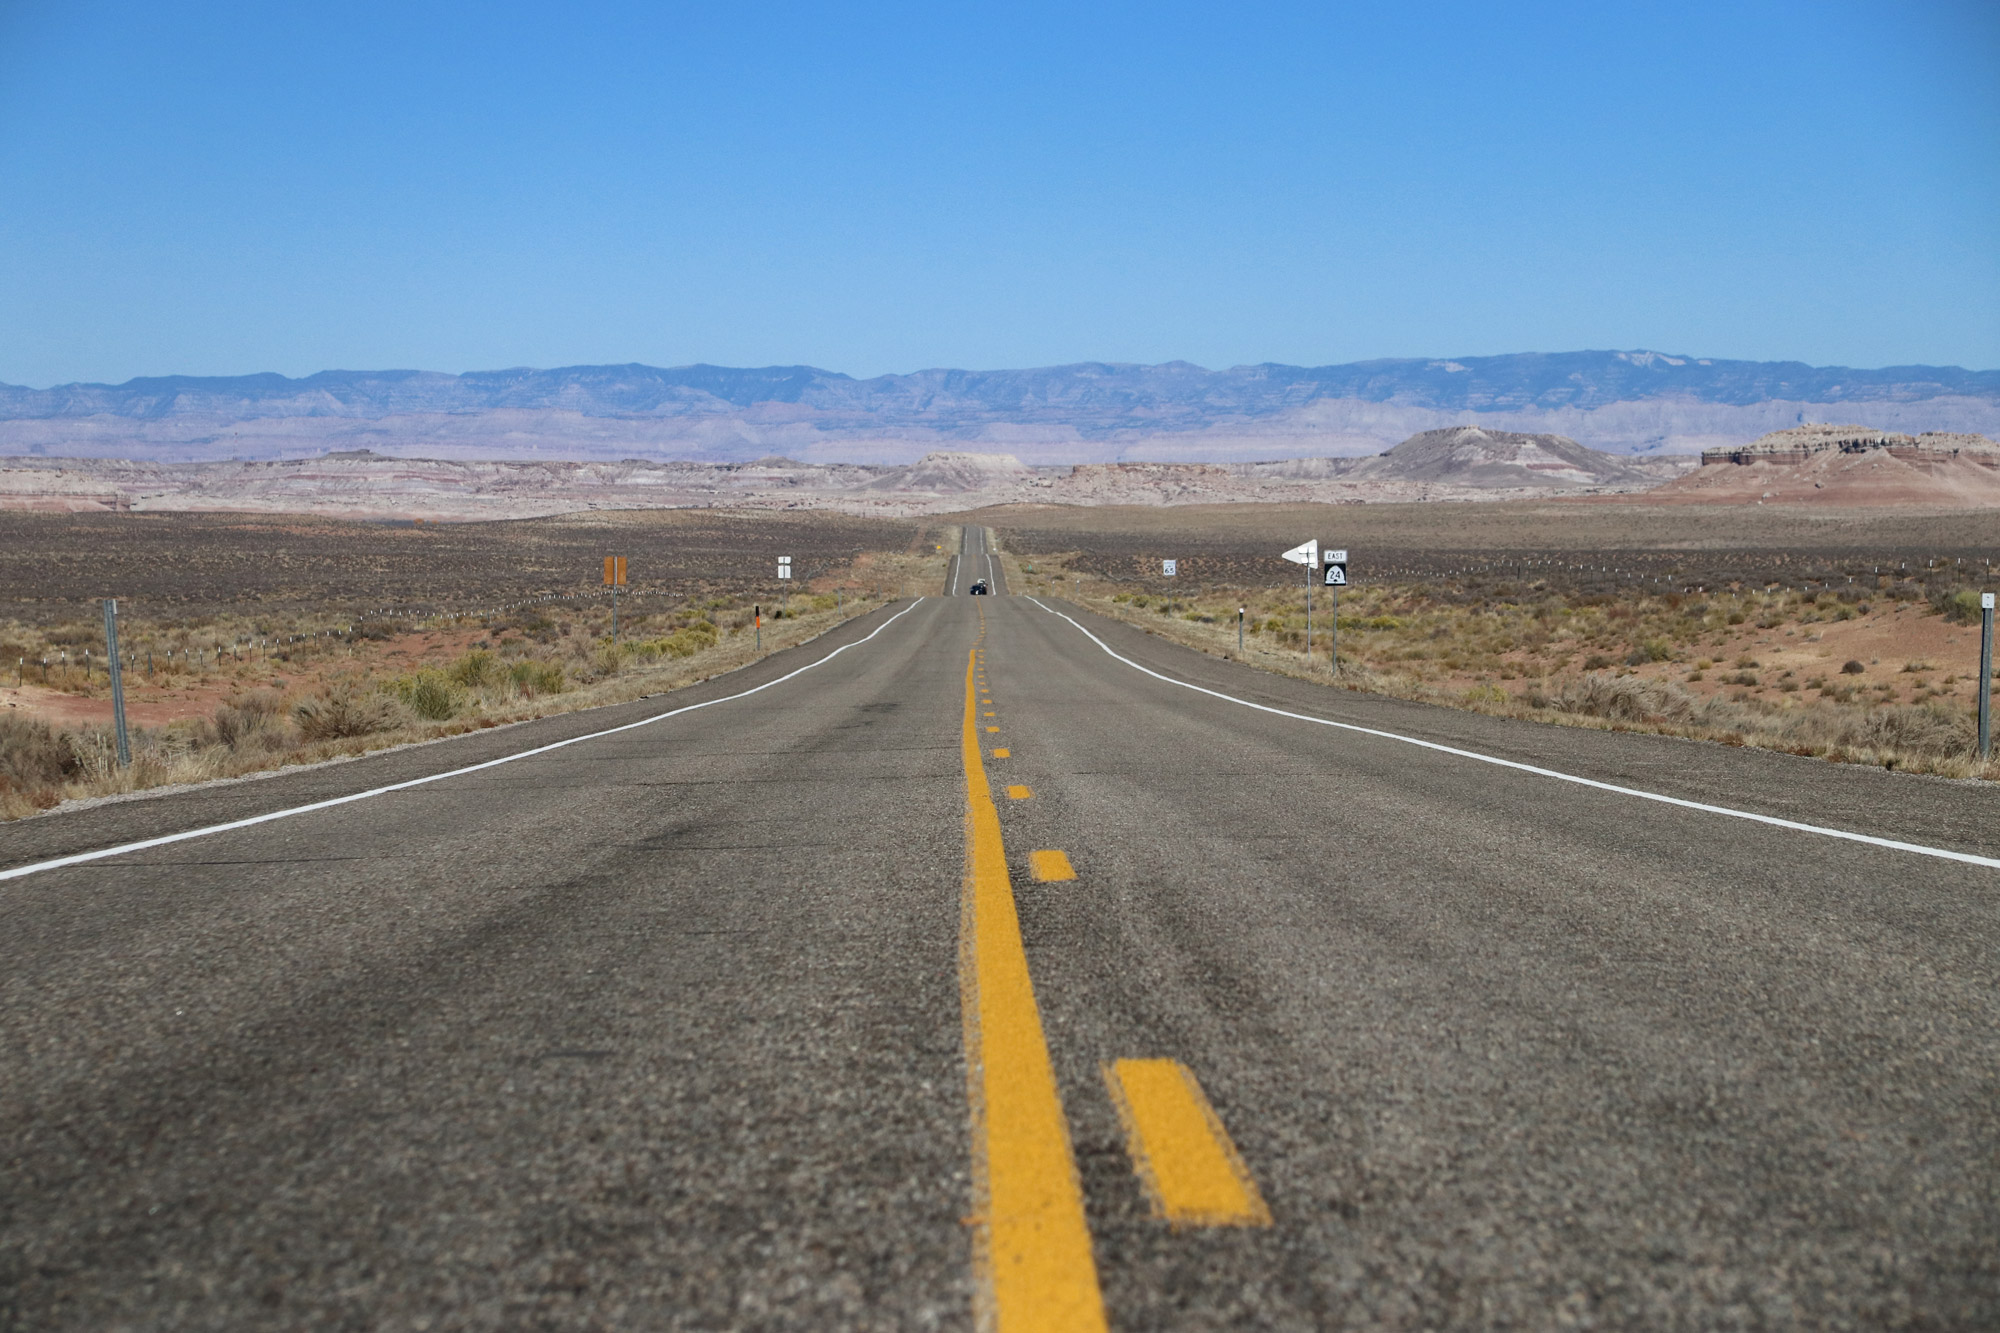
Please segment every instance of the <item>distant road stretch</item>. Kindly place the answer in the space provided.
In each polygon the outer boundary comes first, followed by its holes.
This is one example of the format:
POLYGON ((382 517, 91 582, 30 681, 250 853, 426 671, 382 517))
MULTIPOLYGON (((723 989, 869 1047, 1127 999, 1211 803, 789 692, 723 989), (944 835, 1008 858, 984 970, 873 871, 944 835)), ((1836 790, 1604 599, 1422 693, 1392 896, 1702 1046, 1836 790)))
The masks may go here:
POLYGON ((972 527, 937 592, 674 695, 280 776, 41 817, 1 831, 0 957, 7 1169, 0 1191, 0 1327, 993 1327, 997 1328, 2000 1325, 2000 804, 1990 789, 1662 738, 1535 726, 1334 691, 1199 655, 1057 601, 1010 596, 986 532, 972 527))

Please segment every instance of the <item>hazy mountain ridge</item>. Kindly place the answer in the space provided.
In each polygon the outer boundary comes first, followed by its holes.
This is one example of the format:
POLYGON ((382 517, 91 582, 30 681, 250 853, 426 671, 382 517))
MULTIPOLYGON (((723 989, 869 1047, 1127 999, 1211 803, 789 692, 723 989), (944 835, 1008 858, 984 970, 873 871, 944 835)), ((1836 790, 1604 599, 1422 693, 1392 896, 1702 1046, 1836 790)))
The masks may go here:
POLYGON ((1669 398, 1740 406, 1770 401, 1911 402, 1952 395, 2000 401, 2000 372, 1926 366, 1863 369, 1681 357, 1649 352, 1573 352, 1443 360, 1389 359, 1313 368, 1267 364, 1212 371, 1184 362, 1144 365, 1088 363, 1034 369, 983 371, 940 369, 862 379, 806 366, 741 369, 703 365, 663 368, 635 364, 471 372, 459 375, 424 371, 327 371, 296 379, 272 373, 229 377, 175 376, 135 379, 119 385, 69 384, 43 390, 0 384, 0 418, 41 419, 106 415, 150 419, 179 415, 364 417, 534 408, 610 417, 723 414, 764 405, 793 405, 822 412, 864 414, 880 424, 968 429, 1003 422, 1061 424, 1089 433, 1138 426, 1192 430, 1231 417, 1267 416, 1326 398, 1447 410, 1593 409, 1613 403, 1669 398))
POLYGON ((328 371, 309 376, 167 377, 33 389, 0 385, 0 454, 172 461, 305 457, 356 448, 425 458, 745 461, 776 454, 822 463, 906 464, 940 448, 1014 452, 1031 465, 1148 461, 1231 462, 1378 454, 1415 433, 1471 425, 1506 432, 1558 435, 1619 454, 1699 453, 1814 419, 1861 418, 1878 430, 2000 433, 2000 372, 1921 366, 1869 370, 1679 357, 1650 352, 1576 352, 1443 360, 1397 359, 1312 368, 1262 364, 1214 372, 1182 361, 1150 366, 1097 363, 1003 371, 931 370, 862 380, 806 366, 718 367, 582 366, 447 374, 422 371, 328 371))

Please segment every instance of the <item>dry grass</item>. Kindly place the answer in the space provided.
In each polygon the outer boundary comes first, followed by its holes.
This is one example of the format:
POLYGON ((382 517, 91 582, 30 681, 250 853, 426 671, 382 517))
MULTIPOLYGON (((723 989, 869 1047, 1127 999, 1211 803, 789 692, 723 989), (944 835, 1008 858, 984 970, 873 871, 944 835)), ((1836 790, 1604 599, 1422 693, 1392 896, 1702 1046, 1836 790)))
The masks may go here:
POLYGON ((1794 654, 1826 628, 1869 618, 1905 626, 1932 614, 1950 615, 1964 600, 1954 587, 1925 599, 1887 576, 1876 587, 1841 591, 1741 588, 1701 595, 1600 592, 1522 584, 1467 597, 1464 585, 1440 588, 1423 581, 1348 589, 1338 600, 1339 676, 1329 669, 1327 603, 1316 589, 1312 659, 1307 659, 1303 588, 1212 588, 1184 596, 1083 572, 1092 562, 1062 553, 1003 554, 1013 590, 1051 592, 1175 641, 1280 674, 1445 706, 1565 725, 1656 732, 1948 776, 2000 778, 2000 764, 1976 758, 1974 681, 1919 660, 1900 673, 1852 662, 1817 673, 1767 667, 1744 652, 1725 662, 1722 648, 1756 631, 1794 654), (1237 609, 1244 611, 1240 648, 1237 609))
MULTIPOLYGON (((758 591, 723 594, 623 617, 617 642, 610 636, 610 607, 597 602, 544 604, 464 622, 358 623, 331 633, 315 619, 205 617, 200 625, 142 625, 124 641, 151 646, 153 672, 128 676, 127 693, 218 701, 158 726, 131 728, 132 764, 120 767, 107 725, 54 723, 21 710, 0 712, 0 818, 19 818, 73 800, 231 777, 288 765, 317 762, 665 692, 747 665, 760 656, 754 607, 763 606, 762 655, 797 645, 912 590, 931 591, 942 579, 945 561, 925 544, 922 551, 869 552, 776 599, 758 591), (225 646, 255 631, 260 645, 240 656, 225 646)), ((35 628, 15 622, 7 633, 24 650, 91 642, 92 622, 81 619, 35 628)), ((100 704, 109 691, 100 666, 89 680, 74 670, 38 696, 43 702, 100 704)))

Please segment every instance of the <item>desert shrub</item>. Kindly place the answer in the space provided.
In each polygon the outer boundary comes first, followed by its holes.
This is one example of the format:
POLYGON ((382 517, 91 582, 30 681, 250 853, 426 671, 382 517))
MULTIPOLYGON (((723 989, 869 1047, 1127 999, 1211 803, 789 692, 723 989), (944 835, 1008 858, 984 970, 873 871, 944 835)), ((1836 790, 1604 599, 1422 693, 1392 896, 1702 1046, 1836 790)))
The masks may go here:
POLYGON ((75 756, 46 723, 38 719, 0 715, 0 778, 15 787, 26 789, 62 783, 76 772, 75 756))
POLYGON ((1547 706, 1558 711, 1621 721, 1685 721, 1695 716, 1702 708, 1697 697, 1673 683, 1636 677, 1612 677, 1594 674, 1564 682, 1547 700, 1547 706))
POLYGON ((1840 669, 1842 674, 1851 675, 1863 674, 1866 668, 1859 660, 1849 659, 1840 669))
POLYGON ((213 723, 217 738, 221 743, 235 748, 267 728, 272 721, 281 716, 284 710, 283 695, 275 689, 259 688, 240 695, 219 707, 214 714, 213 723))
POLYGON ((676 658, 690 657, 715 645, 719 636, 715 626, 705 621, 698 621, 677 630, 672 634, 656 641, 652 644, 660 653, 676 658))
POLYGON ((1968 753, 1976 743, 1976 728, 1967 714, 1938 704, 1877 706, 1859 714, 1826 709, 1805 710, 1786 727, 1786 738, 1830 748, 1935 756, 1956 756, 1968 753))
POLYGON ((1850 725, 1845 741, 1847 745, 1938 755, 1962 753, 1971 749, 1977 740, 1973 721, 1962 712, 1934 706, 1893 706, 1870 710, 1850 725))
POLYGON ((453 683, 474 689, 491 684, 496 684, 505 678, 507 671, 494 654, 484 650, 473 650, 461 657, 448 668, 446 674, 453 683))
POLYGON ((1594 653, 1587 656, 1583 664, 1585 671, 1597 671, 1612 665, 1612 658, 1600 653, 1594 653))
POLYGON ((1931 595, 1933 605, 1949 623, 1977 623, 1981 617, 1980 597, 1978 592, 1969 588, 1936 590, 1931 595))
POLYGON ((444 672, 426 669, 395 681, 392 687, 397 696, 419 717, 431 721, 448 720, 459 711, 462 701, 460 692, 444 672))
POLYGON ((1655 638, 1647 640, 1633 648, 1625 660, 1627 665, 1640 665, 1648 663, 1666 661, 1671 658, 1671 647, 1662 639, 1655 638))
POLYGON ((338 687, 301 701, 293 709, 293 717, 301 736, 308 741, 334 740, 371 734, 388 728, 394 719, 390 700, 378 695, 366 695, 346 687, 338 687))
POLYGON ((554 663, 535 660, 523 660, 515 663, 509 674, 509 678, 516 689, 528 697, 561 692, 564 687, 564 675, 561 667, 554 663))

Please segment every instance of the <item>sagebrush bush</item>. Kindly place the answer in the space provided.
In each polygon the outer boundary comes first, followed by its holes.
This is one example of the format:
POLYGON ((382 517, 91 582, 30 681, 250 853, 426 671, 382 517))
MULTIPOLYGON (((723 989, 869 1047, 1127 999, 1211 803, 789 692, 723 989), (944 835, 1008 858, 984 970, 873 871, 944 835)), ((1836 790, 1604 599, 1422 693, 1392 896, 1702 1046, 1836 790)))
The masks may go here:
POLYGON ((293 718, 303 739, 310 741, 343 739, 372 734, 389 728, 394 722, 394 711, 388 699, 379 695, 363 694, 348 687, 336 687, 323 694, 300 701, 293 710, 293 718))
POLYGON ((1592 674, 1562 682, 1547 700, 1547 706, 1557 711, 1621 721, 1689 721, 1705 710, 1699 697, 1671 682, 1635 677, 1614 677, 1592 674))
POLYGON ((218 740, 224 745, 237 748, 269 731, 271 723, 284 713, 284 700, 280 691, 268 688, 259 688, 247 692, 218 707, 213 716, 213 724, 218 740))
POLYGON ((507 677, 507 670, 493 653, 483 650, 474 650, 465 654, 448 668, 446 674, 450 680, 458 685, 474 689, 491 684, 496 684, 507 677))
POLYGON ((0 715, 0 776, 16 788, 29 789, 59 784, 74 774, 77 768, 75 756, 60 736, 44 721, 8 715, 0 715))
POLYGON ((445 721, 456 715, 462 705, 462 695, 445 673, 432 669, 425 669, 395 682, 393 687, 396 694, 418 717, 431 721, 445 721))
POLYGON ((546 694, 560 693, 565 685, 563 670, 558 664, 531 659, 516 662, 508 673, 513 686, 524 695, 531 698, 546 694))

